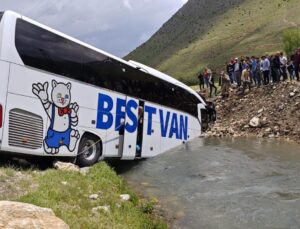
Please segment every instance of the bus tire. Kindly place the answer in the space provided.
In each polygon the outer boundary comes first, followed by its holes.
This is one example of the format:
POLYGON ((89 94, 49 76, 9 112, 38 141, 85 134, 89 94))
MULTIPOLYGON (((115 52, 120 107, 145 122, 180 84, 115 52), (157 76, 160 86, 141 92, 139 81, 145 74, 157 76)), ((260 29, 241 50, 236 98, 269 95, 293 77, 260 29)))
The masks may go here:
POLYGON ((93 135, 87 134, 83 136, 79 144, 77 159, 76 163, 81 167, 86 167, 91 166, 97 162, 100 157, 102 153, 102 146, 100 140, 99 142, 100 139, 93 135))

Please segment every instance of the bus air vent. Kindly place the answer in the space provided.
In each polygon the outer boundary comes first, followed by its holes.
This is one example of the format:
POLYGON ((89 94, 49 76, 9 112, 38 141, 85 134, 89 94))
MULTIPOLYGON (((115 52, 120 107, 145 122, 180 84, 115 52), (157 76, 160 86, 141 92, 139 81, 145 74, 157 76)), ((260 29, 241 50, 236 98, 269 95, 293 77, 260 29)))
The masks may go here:
POLYGON ((43 141, 43 121, 42 117, 26 111, 19 109, 12 109, 9 113, 9 135, 8 137, 9 145, 12 146, 30 149, 38 149, 42 147, 43 141))

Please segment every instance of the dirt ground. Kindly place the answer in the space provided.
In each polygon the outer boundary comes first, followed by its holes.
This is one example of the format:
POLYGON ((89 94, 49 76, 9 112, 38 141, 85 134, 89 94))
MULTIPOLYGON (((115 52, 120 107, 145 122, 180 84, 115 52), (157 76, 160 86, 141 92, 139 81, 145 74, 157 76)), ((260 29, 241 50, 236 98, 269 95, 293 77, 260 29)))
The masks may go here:
POLYGON ((208 136, 222 137, 229 136, 239 137, 240 136, 253 136, 271 138, 282 138, 300 143, 300 82, 285 82, 259 87, 254 87, 243 95, 239 89, 231 88, 229 99, 223 100, 220 96, 216 98, 215 102, 217 113, 217 120, 210 128, 206 134, 208 136))

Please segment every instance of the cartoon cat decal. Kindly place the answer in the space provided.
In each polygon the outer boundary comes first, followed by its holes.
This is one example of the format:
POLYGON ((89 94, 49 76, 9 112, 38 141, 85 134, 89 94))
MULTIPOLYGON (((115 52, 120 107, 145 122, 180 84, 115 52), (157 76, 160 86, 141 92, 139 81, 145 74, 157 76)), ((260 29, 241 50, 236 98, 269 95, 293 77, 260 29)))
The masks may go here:
POLYGON ((61 146, 66 146, 70 152, 73 152, 80 137, 78 130, 73 129, 78 125, 78 113, 79 107, 77 103, 71 103, 71 83, 63 84, 65 83, 59 83, 54 80, 52 82, 51 100, 49 99, 48 92, 48 81, 43 84, 39 83, 32 85, 32 91, 40 100, 50 120, 50 125, 48 129, 46 138, 45 138, 43 143, 44 149, 47 154, 58 154, 61 146))

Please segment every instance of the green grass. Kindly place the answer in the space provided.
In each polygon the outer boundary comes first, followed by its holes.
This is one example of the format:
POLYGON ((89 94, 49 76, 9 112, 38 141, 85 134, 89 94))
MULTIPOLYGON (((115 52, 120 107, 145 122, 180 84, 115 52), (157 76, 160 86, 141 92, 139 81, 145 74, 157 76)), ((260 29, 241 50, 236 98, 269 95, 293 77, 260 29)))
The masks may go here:
POLYGON ((149 41, 149 45, 145 44, 129 55, 129 58, 149 64, 170 75, 190 85, 197 83, 197 74, 199 70, 207 66, 215 70, 219 71, 224 68, 224 63, 233 57, 259 55, 283 50, 282 35, 286 29, 300 27, 300 7, 299 0, 245 0, 240 3, 224 11, 213 14, 207 18, 208 23, 211 27, 206 27, 201 34, 194 31, 198 28, 201 29, 202 24, 197 22, 195 18, 201 15, 201 9, 198 8, 199 13, 195 13, 193 8, 197 8, 196 0, 190 0, 187 4, 191 9, 186 9, 179 14, 176 14, 169 22, 176 21, 177 27, 170 23, 166 23, 162 29, 149 41), (184 13, 190 16, 190 25, 186 25, 185 17, 184 13), (193 33, 198 35, 190 40, 184 35, 193 33), (173 49, 172 52, 164 48, 164 37, 168 46, 173 49), (170 41, 168 36, 171 36, 176 33, 179 38, 170 41), (177 32, 185 25, 186 29, 183 33, 177 32), (155 56, 151 54, 152 50, 156 50, 155 56), (151 50, 149 48, 151 42, 151 50), (148 54, 149 58, 145 58, 148 54))
POLYGON ((156 220, 148 210, 151 209, 151 203, 141 202, 135 193, 130 190, 121 178, 117 176, 115 172, 108 166, 104 163, 100 163, 91 168, 87 175, 82 175, 75 172, 64 172, 51 169, 41 173, 31 173, 33 177, 32 183, 36 183, 36 188, 26 194, 18 199, 20 201, 37 205, 43 207, 51 208, 57 216, 64 220, 72 229, 79 229, 86 228, 90 229, 97 228, 120 228, 124 229, 128 228, 167 228, 166 224, 156 220), (92 208, 105 205, 110 205, 110 212, 99 211, 93 214, 92 208), (119 195, 124 193, 131 194, 131 201, 125 202, 121 201, 119 195), (92 194, 99 194, 100 197, 96 200, 90 200, 88 196, 92 194), (147 206, 146 211, 144 206, 147 206))

